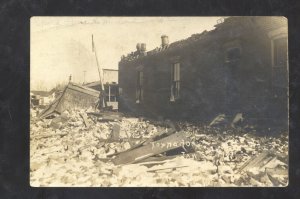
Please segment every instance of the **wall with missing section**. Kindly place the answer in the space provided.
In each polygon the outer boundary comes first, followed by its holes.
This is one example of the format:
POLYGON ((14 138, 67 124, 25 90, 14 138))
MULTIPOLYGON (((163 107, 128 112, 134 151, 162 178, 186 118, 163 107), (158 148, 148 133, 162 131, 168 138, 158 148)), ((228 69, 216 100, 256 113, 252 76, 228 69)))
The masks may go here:
POLYGON ((142 53, 138 50, 123 57, 119 63, 119 86, 122 91, 119 102, 120 111, 129 112, 139 115, 154 117, 164 117, 178 119, 199 120, 209 120, 219 113, 234 114, 238 112, 246 113, 251 118, 283 118, 286 122, 288 105, 287 100, 288 79, 287 46, 287 20, 283 17, 231 17, 225 19, 223 23, 217 24, 214 30, 193 35, 185 40, 169 43, 167 36, 162 36, 162 43, 161 47, 142 53))

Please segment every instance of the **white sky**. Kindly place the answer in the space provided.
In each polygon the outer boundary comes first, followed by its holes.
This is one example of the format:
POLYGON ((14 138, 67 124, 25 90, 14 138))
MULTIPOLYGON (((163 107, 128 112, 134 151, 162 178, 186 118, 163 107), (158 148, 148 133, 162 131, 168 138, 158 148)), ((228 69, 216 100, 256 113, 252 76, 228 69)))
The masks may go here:
POLYGON ((147 47, 147 51, 151 50, 161 45, 161 35, 165 34, 169 36, 170 43, 189 37, 193 34, 200 33, 205 30, 212 30, 220 17, 33 17, 31 20, 30 59, 31 82, 31 90, 51 90, 57 83, 67 82, 71 73, 73 82, 82 83, 84 79, 84 71, 86 71, 86 82, 97 81, 99 78, 94 54, 92 51, 92 46, 91 35, 93 35, 99 61, 101 68, 118 69, 118 64, 121 56, 136 50, 136 43, 146 43, 147 47))

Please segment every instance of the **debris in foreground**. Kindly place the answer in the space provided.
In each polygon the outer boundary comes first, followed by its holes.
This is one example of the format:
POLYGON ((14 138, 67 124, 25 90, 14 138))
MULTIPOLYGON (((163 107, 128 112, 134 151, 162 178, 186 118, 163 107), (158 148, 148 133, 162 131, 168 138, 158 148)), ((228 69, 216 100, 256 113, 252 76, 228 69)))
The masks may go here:
POLYGON ((34 117, 31 118, 30 153, 30 181, 32 186, 91 186, 95 187, 106 186, 245 186, 286 186, 288 181, 288 167, 287 163, 288 151, 288 135, 284 133, 277 137, 265 136, 259 136, 252 133, 241 132, 234 128, 220 128, 183 122, 173 123, 169 121, 161 122, 135 118, 113 113, 109 113, 106 115, 120 120, 97 121, 99 117, 106 117, 105 113, 90 114, 82 109, 74 109, 52 119, 44 119, 40 120, 34 117), (55 128, 51 125, 59 123, 55 128), (194 150, 188 150, 189 146, 194 150))

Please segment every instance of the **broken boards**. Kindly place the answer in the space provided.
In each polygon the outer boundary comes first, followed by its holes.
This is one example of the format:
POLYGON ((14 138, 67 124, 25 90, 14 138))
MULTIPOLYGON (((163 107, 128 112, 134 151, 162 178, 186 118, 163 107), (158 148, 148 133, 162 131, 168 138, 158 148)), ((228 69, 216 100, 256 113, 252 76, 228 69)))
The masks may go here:
POLYGON ((155 155, 174 149, 181 147, 184 147, 185 143, 189 143, 188 137, 182 132, 178 132, 169 136, 153 142, 151 142, 148 144, 135 149, 124 152, 117 155, 113 162, 115 165, 126 164, 134 163, 152 156, 155 155))

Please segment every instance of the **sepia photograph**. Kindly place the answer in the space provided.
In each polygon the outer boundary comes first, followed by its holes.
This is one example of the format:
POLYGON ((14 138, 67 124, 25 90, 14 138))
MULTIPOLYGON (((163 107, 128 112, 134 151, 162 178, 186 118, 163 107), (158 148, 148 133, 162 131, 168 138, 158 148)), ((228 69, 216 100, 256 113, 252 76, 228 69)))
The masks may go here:
POLYGON ((33 16, 30 21, 30 186, 35 187, 286 187, 289 183, 289 103, 288 19, 281 16, 240 16, 186 17, 46 17, 33 16))

